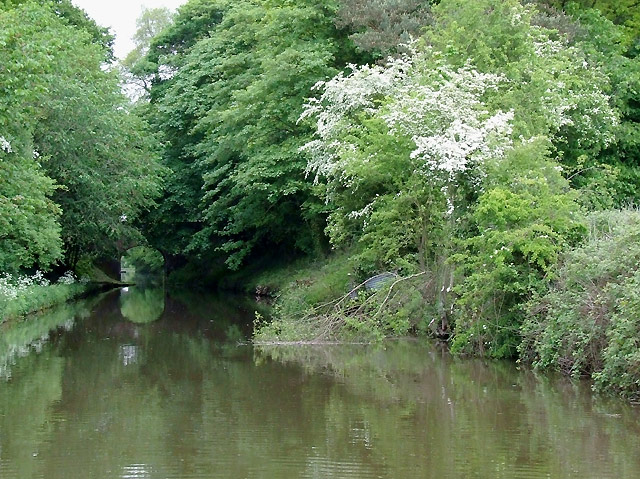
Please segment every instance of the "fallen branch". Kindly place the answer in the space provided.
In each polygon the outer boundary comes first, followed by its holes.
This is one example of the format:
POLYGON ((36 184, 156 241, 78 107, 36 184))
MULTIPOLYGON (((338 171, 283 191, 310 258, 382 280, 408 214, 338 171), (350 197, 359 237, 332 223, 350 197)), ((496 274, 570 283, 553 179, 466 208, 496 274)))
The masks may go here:
POLYGON ((394 287, 399 283, 404 281, 418 277, 426 274, 426 271, 422 271, 424 272, 417 273, 409 276, 398 278, 390 287, 385 298, 378 309, 378 310, 373 317, 375 318, 379 315, 389 299, 394 287))

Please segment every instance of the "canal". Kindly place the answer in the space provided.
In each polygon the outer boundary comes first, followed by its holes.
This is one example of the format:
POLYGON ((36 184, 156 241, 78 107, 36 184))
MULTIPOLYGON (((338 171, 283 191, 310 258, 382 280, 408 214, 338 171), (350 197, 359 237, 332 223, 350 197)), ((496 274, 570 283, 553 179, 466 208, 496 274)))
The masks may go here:
POLYGON ((541 478, 640 478, 640 409, 622 401, 594 396, 586 382, 573 383, 563 378, 537 374, 512 363, 452 358, 441 345, 416 340, 391 341, 376 345, 291 346, 253 347, 247 343, 257 305, 244 298, 130 288, 70 304, 37 318, 4 327, 0 338, 0 477, 4 479, 139 478, 541 478))

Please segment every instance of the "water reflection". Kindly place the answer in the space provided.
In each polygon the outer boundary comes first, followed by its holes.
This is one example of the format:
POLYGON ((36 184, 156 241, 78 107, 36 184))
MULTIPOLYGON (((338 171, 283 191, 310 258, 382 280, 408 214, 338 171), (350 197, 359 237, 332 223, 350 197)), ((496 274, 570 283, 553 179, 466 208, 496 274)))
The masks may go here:
POLYGON ((9 380, 12 375, 11 369, 18 359, 32 354, 41 352, 44 346, 52 335, 70 330, 74 327, 76 320, 88 317, 93 306, 101 300, 103 296, 99 295, 92 298, 61 305, 42 315, 34 317, 24 321, 4 323, 0 326, 0 379, 9 380))
POLYGON ((186 292, 167 296, 160 316, 153 322, 132 322, 122 314, 121 296, 117 293, 91 308, 91 316, 76 320, 70 331, 59 330, 40 343, 41 353, 15 358, 10 381, 0 384, 0 477, 5 478, 281 478, 541 478, 635 478, 640 476, 640 416, 637 410, 621 402, 592 397, 587 386, 517 370, 513 364, 452 359, 442 348, 417 342, 390 342, 379 346, 277 347, 255 349, 238 345, 235 336, 246 337, 253 315, 253 305, 186 292))
POLYGON ((121 475, 120 474, 120 478, 125 479, 143 479, 152 478, 151 473, 147 466, 143 464, 134 464, 129 466, 125 466, 121 475))
POLYGON ((122 289, 120 293, 120 309, 122 316, 135 323, 149 323, 155 321, 160 318, 165 308, 165 293, 163 285, 148 284, 145 286, 135 286, 122 289))
POLYGON ((123 365, 125 366, 136 363, 138 360, 138 356, 139 350, 138 346, 132 345, 122 345, 120 349, 120 354, 123 365))
POLYGON ((640 448, 640 411, 620 401, 593 397, 587 383, 572 383, 561 377, 539 376, 530 371, 519 371, 513 363, 452 359, 444 350, 409 342, 392 342, 379 347, 345 346, 315 347, 266 347, 256 350, 255 362, 275 361, 298 366, 309 375, 328 375, 341 384, 358 407, 359 421, 354 424, 352 411, 342 413, 334 419, 335 425, 352 424, 349 434, 353 443, 373 444, 376 455, 391 457, 400 447, 403 456, 392 468, 409 476, 419 470, 428 470, 420 477, 485 477, 508 478, 566 477, 599 478, 634 477, 640 473, 640 459, 634 456, 640 448), (381 403, 388 410, 395 410, 396 414, 381 413, 381 403))

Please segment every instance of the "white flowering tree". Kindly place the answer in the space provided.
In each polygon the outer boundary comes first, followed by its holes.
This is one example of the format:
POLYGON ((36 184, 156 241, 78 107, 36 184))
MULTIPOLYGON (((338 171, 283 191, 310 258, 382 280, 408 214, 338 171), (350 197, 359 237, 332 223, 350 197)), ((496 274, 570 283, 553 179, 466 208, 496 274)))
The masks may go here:
POLYGON ((387 67, 375 66, 351 67, 352 73, 346 76, 341 74, 329 81, 318 83, 314 89, 323 89, 320 98, 310 100, 301 118, 315 117, 317 124, 317 139, 306 144, 303 149, 311 153, 307 171, 315 173, 317 181, 320 176, 332 177, 343 173, 350 158, 349 154, 356 146, 350 141, 353 131, 363 126, 359 124, 364 115, 383 118, 392 136, 397 134, 411 138, 415 146, 410 156, 418 160, 423 174, 428 175, 443 171, 449 178, 467 170, 470 165, 477 166, 487 159, 502 156, 505 149, 511 147, 511 122, 514 113, 498 111, 490 115, 481 98, 489 90, 496 90, 497 85, 505 79, 498 75, 480 73, 470 67, 453 70, 444 64, 429 72, 422 71, 421 66, 428 61, 425 55, 414 51, 413 55, 391 60, 387 67))
POLYGON ((326 200, 337 208, 329 217, 329 233, 335 244, 347 238, 358 238, 366 245, 360 259, 368 273, 382 267, 410 269, 411 260, 423 271, 430 270, 436 279, 439 315, 445 316, 446 298, 453 285, 453 271, 446 261, 451 252, 451 242, 469 196, 476 196, 481 187, 485 163, 490 160, 498 162, 513 145, 511 124, 513 112, 489 111, 483 99, 506 80, 499 75, 480 73, 469 65, 454 70, 443 63, 434 65, 432 52, 420 53, 414 50, 410 55, 390 61, 387 67, 353 67, 351 74, 338 76, 315 87, 322 88, 322 96, 309 102, 302 118, 313 116, 317 122, 317 138, 303 147, 310 155, 308 172, 315 175, 316 183, 323 178, 327 180, 326 200), (351 234, 344 233, 351 226, 351 234), (380 180, 386 176, 392 181, 380 180))
POLYGON ((301 119, 315 118, 317 138, 302 147, 309 153, 308 173, 314 176, 316 182, 326 181, 326 200, 338 208, 331 217, 329 230, 333 240, 341 239, 340 224, 344 218, 358 220, 365 230, 380 229, 380 224, 372 221, 393 203, 401 203, 418 190, 422 199, 413 198, 413 202, 433 202, 433 196, 440 196, 439 209, 447 202, 443 211, 429 210, 419 222, 425 226, 437 222, 433 215, 452 218, 457 186, 475 189, 480 186, 484 163, 490 159, 499 160, 507 149, 512 148, 511 131, 512 112, 489 112, 483 100, 488 93, 495 91, 504 78, 499 75, 479 73, 470 66, 452 69, 444 64, 433 66, 433 56, 413 50, 411 54, 390 61, 386 67, 374 66, 352 67, 350 75, 340 75, 315 87, 322 91, 320 97, 309 101, 301 119), (386 165, 396 178, 395 185, 378 185, 367 191, 361 190, 370 185, 365 179, 370 175, 382 175, 386 165), (345 191, 350 200, 356 195, 360 201, 338 204, 345 191), (400 172, 390 166, 400 163, 405 170, 400 172), (391 141, 391 151, 386 151, 383 143, 391 141))
MULTIPOLYGON (((517 306, 541 284, 565 243, 579 236, 580 222, 558 159, 574 154, 590 155, 612 143, 617 117, 607 95, 608 81, 578 48, 569 46, 560 35, 531 24, 533 9, 516 1, 480 0, 473 2, 450 0, 436 10, 436 26, 428 36, 430 47, 417 43, 407 48, 410 53, 383 66, 350 67, 352 71, 316 85, 320 96, 309 101, 300 120, 315 119, 317 137, 302 148, 309 154, 308 173, 323 189, 330 211, 328 232, 335 245, 357 240, 364 246, 357 260, 364 271, 371 272, 382 267, 410 270, 412 265, 433 275, 443 329, 451 307, 451 294, 456 291, 465 314, 476 326, 489 317, 498 322, 517 318, 517 306), (463 273, 454 284, 453 264, 457 264, 463 273), (481 26, 486 34, 476 38, 481 26), (498 298, 496 291, 510 292, 498 298)), ((513 326, 491 326, 497 356, 513 354, 513 326), (496 339, 498 331, 509 331, 502 339, 496 339)), ((483 339, 471 343, 482 346, 483 339)))

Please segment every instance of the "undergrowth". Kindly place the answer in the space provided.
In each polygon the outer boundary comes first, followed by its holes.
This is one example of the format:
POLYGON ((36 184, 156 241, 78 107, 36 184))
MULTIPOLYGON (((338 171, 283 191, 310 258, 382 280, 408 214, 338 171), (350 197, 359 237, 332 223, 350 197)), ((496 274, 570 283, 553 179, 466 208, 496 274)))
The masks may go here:
POLYGON ((62 277, 55 283, 51 283, 39 272, 31 276, 14 276, 7 274, 0 277, 0 323, 9 320, 18 318, 47 309, 75 298, 84 293, 88 288, 87 284, 76 281, 75 277, 70 272, 62 277))
POLYGON ((633 209, 593 213, 589 219, 589 238, 586 244, 565 254, 558 268, 558 279, 551 290, 530 302, 528 316, 522 328, 523 341, 520 347, 521 358, 539 368, 556 369, 575 377, 593 376, 597 390, 612 390, 631 397, 640 397, 640 212, 633 209))
POLYGON ((266 321, 259 314, 256 320, 254 339, 255 343, 290 342, 316 343, 327 342, 376 342, 388 336, 402 336, 412 332, 428 330, 434 312, 424 305, 430 304, 429 298, 433 295, 431 278, 426 272, 403 277, 390 278, 377 290, 368 290, 362 282, 357 284, 350 264, 344 256, 334 256, 321 267, 313 265, 299 272, 282 291, 275 304, 272 320, 266 321))

